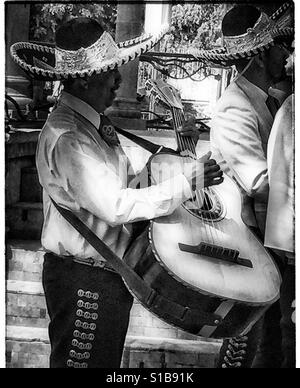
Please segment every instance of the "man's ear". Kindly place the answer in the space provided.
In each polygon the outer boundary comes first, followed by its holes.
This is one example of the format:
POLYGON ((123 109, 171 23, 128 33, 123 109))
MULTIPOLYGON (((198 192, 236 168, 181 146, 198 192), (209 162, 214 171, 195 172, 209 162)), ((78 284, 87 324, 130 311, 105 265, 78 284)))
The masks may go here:
POLYGON ((79 90, 88 90, 88 81, 87 77, 82 77, 75 79, 74 84, 75 87, 79 90))
POLYGON ((266 54, 267 53, 264 52, 260 53, 261 54, 255 56, 254 60, 256 64, 259 68, 265 68, 265 64, 267 59, 266 57, 266 54))

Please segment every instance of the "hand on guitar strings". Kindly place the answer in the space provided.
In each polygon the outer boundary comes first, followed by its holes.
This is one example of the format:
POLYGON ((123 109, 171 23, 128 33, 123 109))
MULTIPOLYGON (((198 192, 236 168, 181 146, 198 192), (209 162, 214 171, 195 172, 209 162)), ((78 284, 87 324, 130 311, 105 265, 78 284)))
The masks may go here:
POLYGON ((214 159, 210 159, 212 154, 210 150, 209 152, 199 159, 203 163, 204 161, 204 187, 207 187, 221 184, 224 180, 223 176, 223 172, 220 167, 214 159))
POLYGON ((184 168, 184 174, 189 182, 193 191, 200 190, 206 187, 217 185, 223 182, 223 172, 218 165, 215 160, 210 158, 213 153, 209 152, 197 160, 190 159, 185 163, 184 168))

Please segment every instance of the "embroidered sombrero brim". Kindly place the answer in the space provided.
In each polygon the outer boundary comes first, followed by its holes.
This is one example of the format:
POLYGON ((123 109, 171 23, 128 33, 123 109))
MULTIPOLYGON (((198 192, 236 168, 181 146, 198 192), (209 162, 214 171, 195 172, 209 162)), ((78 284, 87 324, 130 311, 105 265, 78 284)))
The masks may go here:
MULTIPOLYGON (((215 65, 218 67, 229 67, 235 64, 238 60, 250 58, 260 53, 265 51, 274 46, 275 42, 273 40, 272 42, 244 51, 237 52, 233 53, 228 53, 226 49, 222 48, 215 50, 200 50, 191 52, 199 61, 211 65, 215 65)), ((274 30, 274 38, 279 37, 286 37, 294 35, 294 28, 285 28, 281 30, 274 30)))
POLYGON ((294 28, 290 27, 290 21, 291 19, 287 12, 291 9, 291 3, 286 3, 278 9, 269 19, 274 23, 274 25, 267 35, 262 29, 260 39, 254 39, 248 36, 249 41, 247 47, 238 44, 234 44, 237 40, 238 37, 234 37, 230 53, 227 48, 223 47, 215 50, 193 50, 189 52, 196 57, 199 61, 211 66, 218 67, 229 67, 235 64, 238 60, 251 58, 256 55, 267 50, 275 45, 275 39, 282 37, 293 37, 294 33, 294 28))
MULTIPOLYGON (((86 50, 81 49, 76 52, 70 52, 62 50, 60 52, 52 44, 43 44, 28 42, 17 42, 11 46, 10 52, 13 59, 27 74, 36 79, 41 80, 49 80, 51 81, 82 77, 109 71, 121 66, 135 59, 146 52, 152 49, 162 38, 167 33, 169 26, 164 24, 159 31, 153 34, 145 34, 139 37, 119 43, 116 45, 108 33, 104 33, 105 39, 115 46, 113 51, 106 47, 104 49, 104 55, 101 54, 101 59, 99 61, 98 48, 93 47, 89 48, 91 57, 95 54, 88 63, 86 59, 86 50), (60 55, 60 63, 58 67, 58 55, 60 55)), ((98 45, 103 52, 103 42, 98 45)))

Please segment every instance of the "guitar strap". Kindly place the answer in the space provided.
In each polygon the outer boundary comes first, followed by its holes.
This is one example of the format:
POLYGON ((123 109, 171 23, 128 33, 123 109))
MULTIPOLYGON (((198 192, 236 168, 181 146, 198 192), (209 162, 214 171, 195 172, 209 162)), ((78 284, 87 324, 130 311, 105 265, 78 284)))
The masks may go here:
POLYGON ((61 207, 51 198, 53 204, 57 210, 89 243, 113 268, 124 280, 133 293, 141 303, 143 305, 157 315, 162 316, 162 310, 165 320, 171 317, 179 322, 189 325, 196 326, 195 333, 196 335, 203 326, 210 326, 217 327, 222 323, 222 319, 219 315, 185 307, 159 294, 151 287, 130 267, 122 260, 93 232, 75 215, 70 211, 61 207))
POLYGON ((147 140, 137 136, 118 127, 114 126, 116 131, 120 134, 129 139, 141 147, 153 154, 155 154, 161 151, 164 147, 153 143, 147 140))
POLYGON ((166 152, 170 152, 177 153, 174 150, 164 147, 142 138, 116 126, 111 121, 108 116, 102 115, 101 118, 101 125, 105 126, 106 125, 111 125, 114 127, 115 131, 132 141, 152 154, 155 154, 161 152, 161 151, 166 152))

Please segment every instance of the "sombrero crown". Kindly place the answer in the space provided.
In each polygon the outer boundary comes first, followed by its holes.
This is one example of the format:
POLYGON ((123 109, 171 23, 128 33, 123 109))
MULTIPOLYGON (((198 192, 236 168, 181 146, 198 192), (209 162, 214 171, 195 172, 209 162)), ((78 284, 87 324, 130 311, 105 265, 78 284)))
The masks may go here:
POLYGON ((60 27, 56 34, 56 45, 44 44, 39 44, 28 42, 19 42, 12 45, 10 50, 12 57, 17 64, 30 75, 37 79, 48 80, 61 80, 69 78, 77 78, 108 71, 125 64, 141 55, 152 48, 164 35, 167 31, 168 27, 167 25, 162 26, 160 30, 154 34, 146 34, 124 42, 117 44, 109 33, 103 30, 99 23, 94 19, 83 17, 72 19, 60 27))
POLYGON ((292 8, 293 4, 289 2, 282 6, 270 17, 265 13, 255 7, 247 5, 242 5, 232 8, 225 16, 222 23, 223 47, 216 50, 199 50, 192 53, 200 61, 221 66, 229 66, 235 64, 238 60, 250 58, 268 49, 274 45, 277 39, 292 36, 294 32, 293 26, 292 8))

